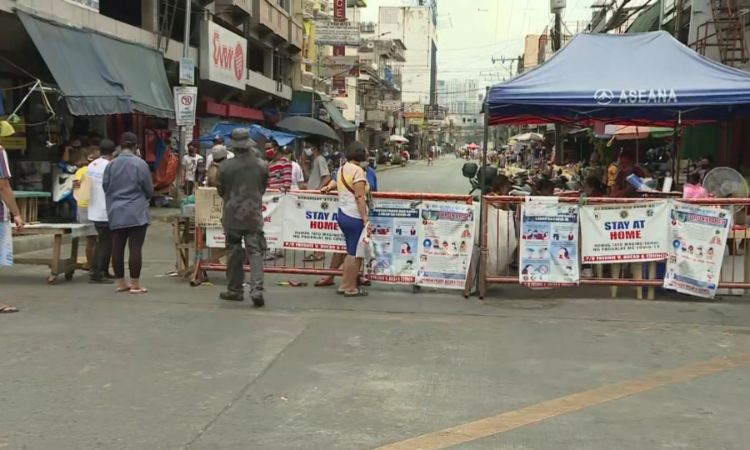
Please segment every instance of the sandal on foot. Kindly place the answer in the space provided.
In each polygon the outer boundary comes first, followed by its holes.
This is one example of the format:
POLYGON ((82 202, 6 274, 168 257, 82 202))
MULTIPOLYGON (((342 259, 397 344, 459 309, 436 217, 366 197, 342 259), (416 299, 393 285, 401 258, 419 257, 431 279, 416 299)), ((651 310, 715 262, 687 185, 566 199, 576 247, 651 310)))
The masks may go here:
POLYGON ((18 308, 8 305, 4 304, 0 304, 0 314, 6 314, 19 312, 18 308))
POLYGON ((130 285, 123 287, 118 287, 116 288, 116 292, 119 293, 130 292, 132 288, 130 285))
POLYGON ((143 294, 148 292, 148 289, 147 289, 143 287, 134 288, 131 287, 130 291, 129 289, 129 293, 134 295, 143 294))
POLYGON ((322 279, 315 282, 314 285, 316 287, 324 287, 333 286, 335 283, 333 279, 331 279, 325 278, 327 279, 322 279))
POLYGON ((343 293, 344 297, 350 298, 357 297, 366 297, 370 294, 367 291, 359 289, 359 290, 352 292, 345 292, 343 293))

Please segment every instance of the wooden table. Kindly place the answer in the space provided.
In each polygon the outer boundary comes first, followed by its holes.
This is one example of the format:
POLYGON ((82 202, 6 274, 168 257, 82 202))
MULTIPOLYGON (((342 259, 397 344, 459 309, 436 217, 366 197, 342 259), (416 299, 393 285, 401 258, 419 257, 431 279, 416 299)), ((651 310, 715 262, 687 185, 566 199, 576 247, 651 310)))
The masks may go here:
POLYGON ((55 284, 59 274, 63 273, 67 281, 71 280, 76 269, 81 269, 82 265, 77 262, 79 241, 81 237, 87 238, 96 237, 97 233, 93 224, 44 224, 34 224, 28 225, 19 231, 14 231, 14 235, 50 235, 54 236, 53 250, 51 258, 15 258, 13 263, 20 264, 43 265, 50 267, 50 274, 47 280, 49 284, 55 284), (71 252, 69 258, 61 259, 63 236, 69 236, 71 239, 71 252))
POLYGON ((39 199, 51 198, 51 193, 38 191, 14 191, 14 195, 22 216, 25 222, 31 224, 38 222, 39 199))

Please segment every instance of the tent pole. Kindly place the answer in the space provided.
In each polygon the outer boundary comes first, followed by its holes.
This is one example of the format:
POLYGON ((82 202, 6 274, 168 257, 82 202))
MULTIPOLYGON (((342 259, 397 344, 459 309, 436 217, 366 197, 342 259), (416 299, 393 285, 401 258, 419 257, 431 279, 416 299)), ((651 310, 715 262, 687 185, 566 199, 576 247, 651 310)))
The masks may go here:
POLYGON ((680 178, 680 174, 681 166, 680 168, 681 154, 681 147, 679 144, 678 139, 680 134, 681 120, 681 112, 679 112, 678 117, 675 124, 673 134, 673 151, 672 153, 674 156, 673 166, 674 170, 673 177, 674 181, 673 185, 675 188, 679 186, 680 178))
POLYGON ((640 161, 639 141, 640 140, 639 133, 639 129, 637 125, 636 127, 636 137, 635 141, 636 147, 636 165, 639 165, 640 161))

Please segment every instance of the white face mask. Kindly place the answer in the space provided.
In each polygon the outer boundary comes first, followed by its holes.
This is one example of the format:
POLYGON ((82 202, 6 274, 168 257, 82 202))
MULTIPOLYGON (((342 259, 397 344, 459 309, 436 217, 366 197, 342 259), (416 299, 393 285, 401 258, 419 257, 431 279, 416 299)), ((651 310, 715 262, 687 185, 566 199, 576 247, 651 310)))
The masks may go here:
POLYGON ((313 149, 311 148, 306 148, 305 147, 304 152, 307 156, 312 156, 313 152, 313 149))

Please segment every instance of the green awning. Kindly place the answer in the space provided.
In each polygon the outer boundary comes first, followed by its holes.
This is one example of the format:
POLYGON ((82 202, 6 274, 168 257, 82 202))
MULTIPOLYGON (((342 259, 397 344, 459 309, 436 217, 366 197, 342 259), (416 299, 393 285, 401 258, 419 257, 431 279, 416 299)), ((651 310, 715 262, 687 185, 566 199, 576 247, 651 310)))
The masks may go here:
POLYGON ((333 102, 323 102, 323 106, 324 106, 328 114, 330 119, 335 126, 345 132, 352 132, 357 129, 357 125, 345 119, 341 111, 336 106, 333 102))
POLYGON ((19 17, 62 92, 71 113, 75 115, 102 115, 130 113, 137 111, 153 116, 170 118, 174 117, 174 105, 161 53, 141 45, 123 41, 92 31, 74 28, 17 11, 19 17))
POLYGON ((660 15, 661 0, 659 0, 656 3, 647 8, 639 14, 627 30, 627 33, 635 33, 657 31, 659 28, 658 24, 660 15))

